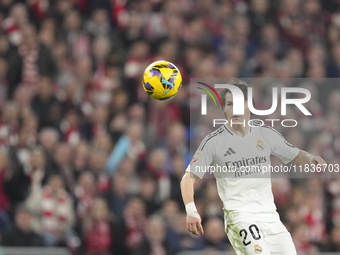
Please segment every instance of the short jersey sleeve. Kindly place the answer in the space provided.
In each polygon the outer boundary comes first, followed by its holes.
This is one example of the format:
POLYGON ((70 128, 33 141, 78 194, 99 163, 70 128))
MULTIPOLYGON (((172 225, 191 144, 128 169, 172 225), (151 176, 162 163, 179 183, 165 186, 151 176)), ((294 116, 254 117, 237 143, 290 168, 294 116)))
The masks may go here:
POLYGON ((286 141, 286 140, 282 134, 281 134, 276 130, 275 129, 268 126, 269 127, 266 127, 268 135, 268 139, 270 139, 271 148, 272 150, 271 154, 279 158, 282 162, 286 164, 292 161, 299 153, 300 149, 299 149, 293 145, 286 141))
POLYGON ((209 136, 207 136, 201 143, 199 147, 193 157, 190 164, 185 171, 189 172, 202 179, 205 174, 207 171, 208 167, 212 164, 214 156, 212 143, 213 145, 213 137, 209 136))

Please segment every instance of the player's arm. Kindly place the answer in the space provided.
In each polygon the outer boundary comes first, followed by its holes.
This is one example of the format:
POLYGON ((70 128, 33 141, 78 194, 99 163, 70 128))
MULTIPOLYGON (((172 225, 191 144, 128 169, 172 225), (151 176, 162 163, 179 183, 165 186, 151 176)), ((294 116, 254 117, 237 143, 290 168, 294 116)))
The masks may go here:
POLYGON ((219 133, 211 133, 203 139, 190 164, 187 168, 185 173, 181 181, 181 191, 187 214, 186 222, 187 222, 187 230, 196 235, 200 233, 203 234, 203 228, 201 224, 201 218, 197 211, 196 207, 194 203, 194 183, 199 179, 203 179, 205 172, 202 167, 210 166, 212 163, 215 155, 214 150, 214 139, 219 133))
POLYGON ((316 164, 314 165, 321 164, 326 164, 325 160, 320 157, 321 156, 316 156, 309 153, 303 150, 300 150, 298 154, 291 162, 292 164, 299 165, 303 165, 307 164, 309 165, 316 164))
POLYGON ((297 165, 302 165, 309 164, 307 165, 320 164, 327 164, 320 156, 316 156, 309 153, 303 150, 297 148, 285 140, 283 136, 274 129, 269 127, 265 129, 267 131, 266 136, 270 139, 271 143, 272 155, 273 155, 281 159, 285 164, 290 163, 297 165))
POLYGON ((194 184, 199 178, 187 171, 182 178, 180 187, 181 187, 182 198, 186 208, 187 216, 186 223, 187 221, 187 227, 188 231, 195 235, 199 235, 199 233, 204 234, 203 228, 201 224, 201 219, 197 211, 196 207, 194 203, 194 184))

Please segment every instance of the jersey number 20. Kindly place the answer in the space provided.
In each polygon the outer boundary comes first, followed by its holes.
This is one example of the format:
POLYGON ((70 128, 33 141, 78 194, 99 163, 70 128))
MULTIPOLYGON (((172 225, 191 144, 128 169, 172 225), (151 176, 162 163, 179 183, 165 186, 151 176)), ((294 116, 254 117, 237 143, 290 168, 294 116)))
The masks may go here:
MULTIPOLYGON (((254 224, 253 224, 249 226, 249 231, 251 234, 254 240, 259 240, 261 238, 258 227, 254 224), (254 233, 255 232, 257 233, 254 233)), ((239 233, 241 238, 242 236, 243 238, 243 244, 246 246, 250 244, 251 243, 250 239, 247 243, 247 237, 248 233, 246 229, 241 229, 239 233)))

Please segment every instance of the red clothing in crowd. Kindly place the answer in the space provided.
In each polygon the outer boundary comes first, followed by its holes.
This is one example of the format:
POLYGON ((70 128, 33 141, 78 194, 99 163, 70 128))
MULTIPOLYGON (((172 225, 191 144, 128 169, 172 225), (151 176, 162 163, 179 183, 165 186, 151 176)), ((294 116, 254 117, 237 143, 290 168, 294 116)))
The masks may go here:
POLYGON ((9 208, 9 200, 4 190, 5 174, 5 170, 0 171, 0 210, 8 210, 9 208))
POLYGON ((92 224, 92 225, 88 230, 86 234, 87 255, 100 254, 109 254, 110 252, 111 247, 112 233, 110 225, 108 221, 103 221, 92 224))

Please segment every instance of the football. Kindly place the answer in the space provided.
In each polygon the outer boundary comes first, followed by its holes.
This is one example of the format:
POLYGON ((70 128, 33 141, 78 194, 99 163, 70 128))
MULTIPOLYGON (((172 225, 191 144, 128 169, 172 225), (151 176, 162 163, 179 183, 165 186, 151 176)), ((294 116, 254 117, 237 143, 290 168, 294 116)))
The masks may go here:
POLYGON ((180 89, 182 85, 182 77, 177 67, 173 64, 167 61, 157 61, 149 65, 145 70, 143 76, 143 87, 147 94, 152 98, 158 100, 166 100, 175 96, 180 89))

